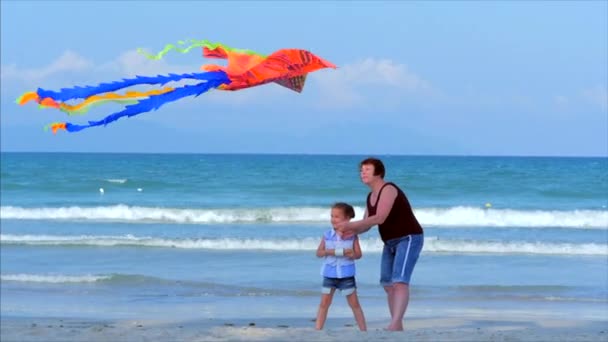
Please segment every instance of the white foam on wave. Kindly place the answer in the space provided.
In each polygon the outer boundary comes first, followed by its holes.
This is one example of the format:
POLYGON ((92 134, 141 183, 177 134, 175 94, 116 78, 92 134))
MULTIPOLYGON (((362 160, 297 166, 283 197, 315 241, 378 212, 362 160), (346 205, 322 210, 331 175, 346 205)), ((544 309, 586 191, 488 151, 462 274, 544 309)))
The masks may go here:
POLYGON ((123 184, 127 182, 127 179, 106 179, 106 181, 112 183, 123 184))
POLYGON ((567 211, 545 210, 488 209, 487 209, 460 206, 449 208, 433 208, 416 210, 417 218, 422 222, 437 226, 466 226, 503 227, 559 227, 582 228, 593 228, 608 229, 608 211, 604 210, 571 210, 567 211))
POLYGON ((0 207, 0 216, 4 219, 81 220, 113 221, 122 222, 154 222, 189 223, 199 224, 210 223, 264 222, 328 222, 328 209, 299 207, 289 208, 239 209, 193 209, 144 207, 120 205, 93 207, 78 207, 40 208, 0 207))
MULTIPOLYGON (((329 221, 327 208, 309 207, 242 208, 216 209, 145 207, 121 205, 86 207, 75 206, 51 208, 53 207, 31 208, 4 206, 0 207, 0 219, 47 220, 77 220, 140 223, 150 223, 154 222, 184 224, 237 223, 271 222, 306 223, 325 223, 329 221)), ((542 210, 487 209, 460 206, 449 208, 423 208, 415 209, 416 215, 423 226, 454 227, 525 227, 536 228, 551 227, 597 229, 608 229, 608 210, 570 210, 566 211, 542 210)), ((356 219, 363 218, 364 208, 355 207, 356 219)))
MULTIPOLYGON (((193 238, 175 239, 128 235, 116 236, 98 236, 92 235, 70 236, 34 235, 19 235, 1 234, 0 243, 8 245, 36 245, 59 246, 71 245, 102 246, 106 247, 123 246, 192 249, 234 250, 309 251, 317 250, 318 238, 305 238, 298 240, 270 239, 238 238, 219 238, 215 239, 193 238)), ((515 241, 487 241, 443 239, 427 235, 422 253, 480 254, 520 254, 608 256, 608 245, 593 243, 558 243, 515 241)), ((361 246, 364 251, 374 253, 380 253, 383 248, 383 244, 379 239, 367 238, 361 238, 361 246)))
POLYGON ((97 275, 83 275, 79 276, 59 275, 52 275, 30 274, 2 274, 0 277, 1 282, 2 281, 29 282, 42 283, 91 283, 103 280, 111 279, 111 276, 97 275))

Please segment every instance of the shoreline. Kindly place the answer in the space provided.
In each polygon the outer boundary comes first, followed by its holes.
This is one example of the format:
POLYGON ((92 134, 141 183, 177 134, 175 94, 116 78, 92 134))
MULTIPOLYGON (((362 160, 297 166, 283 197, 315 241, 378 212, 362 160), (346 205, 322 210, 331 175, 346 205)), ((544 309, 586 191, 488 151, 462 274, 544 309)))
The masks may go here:
POLYGON ((90 319, 47 317, 1 317, 1 338, 2 342, 15 341, 158 341, 326 341, 367 341, 372 340, 395 341, 573 341, 575 342, 608 340, 608 322, 595 320, 558 319, 542 317, 500 317, 438 317, 406 319, 404 332, 388 332, 383 329, 387 321, 383 319, 368 320, 368 332, 359 332, 353 318, 328 318, 325 329, 321 331, 314 330, 314 320, 309 318, 292 318, 288 319, 266 318, 259 319, 255 318, 221 319, 212 318, 191 320, 149 319, 144 320, 128 319, 90 319))

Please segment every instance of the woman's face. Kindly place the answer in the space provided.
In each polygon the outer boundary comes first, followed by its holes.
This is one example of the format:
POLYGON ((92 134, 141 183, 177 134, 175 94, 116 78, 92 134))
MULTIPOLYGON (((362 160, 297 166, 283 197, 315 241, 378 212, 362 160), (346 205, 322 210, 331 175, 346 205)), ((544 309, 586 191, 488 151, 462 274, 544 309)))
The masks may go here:
POLYGON ((378 176, 374 176, 374 173, 375 169, 373 165, 369 164, 365 164, 361 166, 360 171, 360 175, 361 181, 365 184, 369 184, 378 176))

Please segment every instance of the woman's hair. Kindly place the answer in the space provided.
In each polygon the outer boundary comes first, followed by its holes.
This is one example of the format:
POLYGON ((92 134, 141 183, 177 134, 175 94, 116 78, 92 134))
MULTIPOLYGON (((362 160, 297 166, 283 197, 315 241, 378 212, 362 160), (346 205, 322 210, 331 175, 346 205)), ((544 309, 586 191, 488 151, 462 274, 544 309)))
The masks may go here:
POLYGON ((350 205, 346 203, 342 202, 337 202, 332 205, 332 209, 338 209, 342 211, 346 217, 350 218, 351 219, 355 217, 355 215, 354 208, 350 205))
POLYGON ((361 161, 359 166, 361 167, 364 165, 373 165, 374 167, 374 174, 375 176, 379 176, 384 179, 385 173, 385 169, 384 165, 382 161, 376 158, 368 158, 362 161, 361 161))

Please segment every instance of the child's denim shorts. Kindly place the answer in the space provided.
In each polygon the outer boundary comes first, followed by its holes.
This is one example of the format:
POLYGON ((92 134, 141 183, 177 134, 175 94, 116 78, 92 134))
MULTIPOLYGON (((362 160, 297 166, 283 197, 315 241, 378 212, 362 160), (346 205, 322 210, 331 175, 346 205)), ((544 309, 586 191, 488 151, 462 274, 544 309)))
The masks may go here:
POLYGON ((414 234, 403 237, 389 240, 384 245, 381 262, 381 270, 380 283, 384 286, 388 286, 399 282, 409 284, 411 276, 420 254, 424 243, 424 234, 414 234))
POLYGON ((333 278, 325 277, 323 278, 322 291, 323 294, 329 294, 332 288, 337 289, 344 295, 349 295, 355 291, 356 287, 356 281, 354 275, 353 277, 341 278, 333 278))

